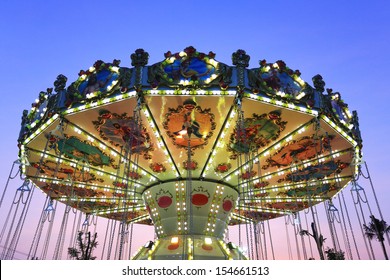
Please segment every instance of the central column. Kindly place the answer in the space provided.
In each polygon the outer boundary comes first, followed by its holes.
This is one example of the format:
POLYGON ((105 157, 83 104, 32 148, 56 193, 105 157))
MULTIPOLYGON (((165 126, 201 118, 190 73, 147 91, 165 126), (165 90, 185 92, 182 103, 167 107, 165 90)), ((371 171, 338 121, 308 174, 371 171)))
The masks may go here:
MULTIPOLYGON (((154 186, 146 190, 143 195, 147 209, 154 224, 156 234, 158 238, 154 243, 149 246, 147 254, 147 259, 233 259, 237 258, 246 259, 234 246, 226 244, 223 240, 229 221, 231 213, 237 204, 238 192, 231 187, 213 182, 201 181, 194 180, 191 184, 191 191, 187 190, 187 186, 186 181, 181 181, 165 183, 154 186)), ((142 254, 138 254, 134 259, 146 259, 146 249, 142 254)))

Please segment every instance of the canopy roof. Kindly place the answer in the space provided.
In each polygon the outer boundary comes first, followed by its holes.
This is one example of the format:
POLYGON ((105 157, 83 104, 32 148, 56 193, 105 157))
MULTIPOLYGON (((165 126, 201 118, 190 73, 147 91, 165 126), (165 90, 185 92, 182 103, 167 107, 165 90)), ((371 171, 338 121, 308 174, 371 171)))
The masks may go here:
POLYGON ((30 112, 25 111, 19 140, 21 160, 24 164, 23 171, 30 180, 52 198, 88 213, 129 222, 152 224, 143 196, 147 190, 160 184, 165 185, 161 193, 153 198, 161 209, 172 207, 168 200, 174 196, 176 183, 191 181, 198 182, 193 189, 200 203, 212 204, 204 199, 207 194, 207 183, 218 184, 239 193, 240 200, 227 207, 227 199, 221 200, 231 214, 230 224, 268 219, 296 212, 332 197, 352 179, 355 173, 355 160, 360 157, 361 141, 356 112, 350 112, 338 93, 328 89, 325 95, 325 84, 319 75, 313 77, 314 87, 302 80, 298 70, 292 71, 282 60, 271 64, 262 59, 258 68, 248 69, 249 57, 242 49, 233 54, 233 67, 216 61, 214 52, 202 53, 189 46, 184 51, 176 53, 166 52, 164 61, 148 66, 148 54, 140 49, 131 55, 133 68, 122 67, 117 59, 108 64, 98 60, 89 70, 80 71, 78 79, 66 87, 66 76, 60 75, 54 83, 54 88, 40 93, 30 112))

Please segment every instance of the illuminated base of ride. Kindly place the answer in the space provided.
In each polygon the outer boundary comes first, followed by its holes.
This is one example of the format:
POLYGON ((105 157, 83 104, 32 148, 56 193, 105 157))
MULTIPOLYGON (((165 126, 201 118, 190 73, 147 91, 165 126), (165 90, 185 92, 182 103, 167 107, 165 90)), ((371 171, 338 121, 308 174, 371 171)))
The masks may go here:
POLYGON ((182 235, 180 236, 171 236, 159 239, 154 242, 150 241, 136 253, 132 259, 135 260, 246 260, 247 258, 233 243, 225 243, 224 241, 214 237, 199 235, 182 235))
POLYGON ((138 260, 155 259, 190 260, 209 259, 223 260, 232 259, 247 259, 233 244, 224 242, 223 237, 226 232, 231 217, 231 213, 237 204, 238 192, 227 185, 205 180, 187 180, 157 184, 148 189, 142 194, 145 204, 154 225, 156 234, 159 238, 154 242, 149 241, 133 258, 138 260))

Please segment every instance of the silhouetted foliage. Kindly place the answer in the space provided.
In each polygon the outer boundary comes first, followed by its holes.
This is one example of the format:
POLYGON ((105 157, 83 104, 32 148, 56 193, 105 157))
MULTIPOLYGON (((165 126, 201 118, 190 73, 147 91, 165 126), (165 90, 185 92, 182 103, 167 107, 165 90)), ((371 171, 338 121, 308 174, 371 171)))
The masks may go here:
POLYGON ((96 240, 97 236, 97 233, 94 234, 92 240, 91 238, 91 234, 90 232, 86 233, 86 236, 84 241, 83 239, 83 235, 84 233, 80 231, 78 234, 77 240, 77 244, 78 248, 72 247, 68 248, 68 254, 73 258, 77 260, 95 260, 97 256, 92 256, 92 253, 93 249, 97 247, 98 243, 96 240))
POLYGON ((328 260, 345 260, 345 256, 343 251, 338 251, 332 248, 330 248, 328 247, 325 251, 328 260))
POLYGON ((371 240, 375 237, 380 243, 386 260, 388 260, 389 259, 387 253, 384 242, 384 234, 389 233, 390 231, 390 226, 388 225, 387 225, 386 221, 377 219, 373 214, 369 217, 371 218, 371 222, 367 225, 363 224, 364 232, 365 230, 365 235, 371 240))
POLYGON ((300 231, 300 235, 305 235, 313 237, 316 243, 317 247, 321 260, 324 260, 323 247, 324 241, 325 243, 326 238, 324 238, 322 234, 319 234, 318 236, 318 232, 314 223, 313 221, 311 224, 312 231, 313 231, 312 235, 308 230, 302 230, 300 231))

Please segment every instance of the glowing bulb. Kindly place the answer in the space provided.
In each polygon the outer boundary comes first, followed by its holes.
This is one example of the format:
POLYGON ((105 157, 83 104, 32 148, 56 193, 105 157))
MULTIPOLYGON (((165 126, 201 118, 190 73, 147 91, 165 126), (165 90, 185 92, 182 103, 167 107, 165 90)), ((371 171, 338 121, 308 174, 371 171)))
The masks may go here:
POLYGON ((171 240, 171 244, 178 244, 179 240, 178 237, 172 237, 171 240))

